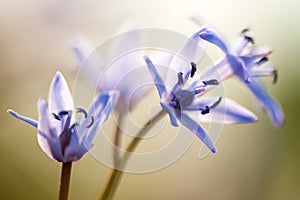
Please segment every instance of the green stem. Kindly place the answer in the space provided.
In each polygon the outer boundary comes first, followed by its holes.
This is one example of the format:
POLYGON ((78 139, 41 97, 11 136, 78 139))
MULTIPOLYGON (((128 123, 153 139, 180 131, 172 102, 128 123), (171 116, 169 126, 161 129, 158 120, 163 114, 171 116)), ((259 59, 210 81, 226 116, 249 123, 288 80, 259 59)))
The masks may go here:
POLYGON ((61 177, 60 181, 59 196, 59 200, 68 200, 69 192, 70 181, 71 175, 72 162, 67 162, 69 163, 62 163, 61 177))
POLYGON ((125 153, 124 155, 117 164, 115 168, 111 171, 109 178, 103 190, 100 195, 99 200, 104 200, 113 199, 115 192, 116 192, 122 177, 123 173, 122 168, 123 170, 131 156, 130 152, 133 152, 141 141, 143 136, 164 116, 165 113, 166 112, 162 110, 145 124, 143 128, 138 132, 136 137, 132 140, 126 149, 127 152, 129 152, 129 153, 125 153))

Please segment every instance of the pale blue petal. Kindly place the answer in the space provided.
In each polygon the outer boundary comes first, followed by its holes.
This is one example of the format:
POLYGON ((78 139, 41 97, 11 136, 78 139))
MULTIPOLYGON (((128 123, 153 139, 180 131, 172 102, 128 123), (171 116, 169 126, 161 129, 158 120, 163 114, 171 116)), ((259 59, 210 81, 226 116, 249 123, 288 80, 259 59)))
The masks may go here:
POLYGON ((231 55, 227 55, 227 60, 232 69, 237 76, 238 76, 247 83, 251 82, 250 81, 250 76, 248 71, 245 65, 241 61, 237 59, 237 57, 231 55))
POLYGON ((53 120, 53 116, 49 113, 48 108, 47 102, 43 99, 40 99, 38 102, 39 119, 38 122, 38 142, 43 151, 52 159, 62 162, 63 161, 63 157, 61 148, 58 137, 57 129, 56 130, 55 126, 52 121, 53 120))
POLYGON ((78 139, 77 134, 78 133, 74 132, 71 137, 70 143, 68 145, 65 150, 65 158, 64 162, 72 162, 77 161, 82 158, 82 156, 88 152, 84 145, 80 144, 79 140, 78 139))
POLYGON ((14 111, 10 109, 8 109, 7 112, 17 118, 35 127, 36 129, 38 125, 37 121, 27 117, 21 115, 14 111))
POLYGON ((88 42, 85 38, 81 36, 77 36, 74 40, 72 44, 72 49, 78 62, 78 66, 80 66, 88 57, 92 52, 92 50, 93 50, 88 42))
MULTIPOLYGON (((198 85, 203 85, 203 81, 214 79, 215 79, 220 83, 226 79, 230 77, 234 74, 233 70, 227 60, 226 56, 224 59, 215 65, 205 70, 199 79, 195 79, 193 83, 192 81, 191 88, 196 88, 200 86, 198 85)), ((214 87, 214 85, 210 86, 209 87, 209 88, 214 87)))
POLYGON ((178 118, 184 126, 185 126, 195 134, 214 154, 217 150, 213 143, 204 129, 192 119, 185 114, 183 112, 178 118))
POLYGON ((190 75, 191 67, 191 62, 198 63, 199 63, 203 55, 204 50, 205 46, 205 42, 199 37, 199 33, 203 31, 206 28, 201 28, 191 35, 185 43, 181 50, 178 53, 178 55, 175 55, 170 64, 169 68, 174 72, 179 73, 179 72, 183 73, 183 84, 185 83, 190 75))
POLYGON ((117 91, 111 91, 109 92, 101 93, 94 102, 94 104, 90 107, 89 111, 89 115, 91 115, 95 116, 95 121, 99 120, 99 122, 98 126, 100 126, 108 119, 109 115, 112 110, 116 105, 118 101, 119 97, 119 92, 117 91))
POLYGON ((269 67, 263 67, 261 68, 254 68, 252 69, 250 74, 252 78, 253 77, 258 77, 269 76, 274 77, 272 78, 276 80, 277 78, 277 70, 273 69, 275 68, 269 67))
POLYGON ((243 60, 239 61, 237 57, 230 54, 226 45, 222 40, 221 38, 217 36, 217 34, 212 31, 208 30, 206 30, 202 32, 198 35, 203 39, 208 41, 212 43, 219 47, 226 55, 227 62, 228 62, 232 69, 234 73, 246 82, 250 82, 250 77, 247 69, 244 65, 242 61, 243 60))
POLYGON ((263 106, 266 110, 271 120, 276 127, 280 127, 283 125, 284 121, 284 114, 281 107, 275 99, 274 99, 268 94, 263 85, 257 78, 252 78, 252 80, 250 84, 246 84, 246 85, 257 99, 263 106))
POLYGON ((73 110, 73 100, 68 86, 66 81, 63 76, 60 72, 57 72, 51 84, 49 94, 49 112, 57 114, 62 111, 68 111, 73 110))
MULTIPOLYGON (((92 51, 94 50, 86 39, 82 37, 76 37, 72 45, 72 49, 74 53, 77 60, 78 74, 83 77, 92 88, 96 88, 98 89, 99 78, 102 74, 104 72, 105 66, 103 59, 96 51, 92 51)), ((102 87, 101 84, 100 87, 102 87)))
POLYGON ((261 59, 263 59, 267 57, 271 52, 272 51, 265 51, 267 52, 255 53, 257 54, 252 53, 244 56, 240 56, 240 59, 242 59, 247 69, 250 70, 254 67, 261 64, 261 59))
POLYGON ((88 129, 85 135, 80 136, 80 138, 83 137, 83 142, 86 146, 90 146, 96 134, 98 129, 106 122, 112 110, 116 105, 118 101, 119 96, 119 92, 115 91, 111 91, 109 92, 100 94, 97 98, 94 103, 90 108, 87 119, 84 120, 79 129, 80 132, 83 129, 88 129), (90 123, 91 117, 94 117, 94 122, 92 126, 93 127, 87 128, 87 124, 90 123))
POLYGON ((160 103, 162 107, 169 115, 170 121, 173 126, 177 127, 178 125, 178 124, 174 110, 174 108, 173 108, 167 104, 162 102, 160 102, 160 103))
POLYGON ((165 86, 165 84, 162 78, 159 74, 156 68, 153 64, 149 57, 148 56, 144 56, 144 59, 147 64, 148 68, 149 71, 155 84, 159 94, 160 98, 161 98, 166 94, 167 90, 165 86))
MULTIPOLYGON (((226 98, 222 98, 222 99, 219 104, 212 108, 208 114, 203 115, 199 112, 199 121, 204 122, 213 123, 230 124, 253 123, 258 121, 258 119, 256 115, 252 112, 244 107, 240 105, 236 102, 230 99, 226 98)), ((218 99, 217 98, 201 97, 196 101, 188 107, 185 110, 196 111, 202 110, 206 106, 210 106, 214 104, 218 99)))
POLYGON ((228 54, 228 49, 226 45, 220 37, 214 32, 210 30, 206 29, 203 30, 203 31, 199 33, 200 38, 201 38, 209 42, 214 44, 220 48, 224 53, 228 54))

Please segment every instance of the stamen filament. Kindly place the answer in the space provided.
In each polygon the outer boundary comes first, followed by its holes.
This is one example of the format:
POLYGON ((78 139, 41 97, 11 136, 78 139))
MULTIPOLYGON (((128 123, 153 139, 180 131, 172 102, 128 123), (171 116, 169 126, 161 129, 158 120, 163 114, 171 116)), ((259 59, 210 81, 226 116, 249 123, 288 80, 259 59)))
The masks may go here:
POLYGON ((90 128, 94 123, 94 118, 95 117, 91 116, 91 121, 86 127, 86 128, 90 128))
POLYGON ((178 74, 178 85, 182 86, 184 82, 183 79, 183 74, 184 73, 180 72, 178 74))
POLYGON ((83 113, 84 114, 84 118, 87 118, 88 114, 86 110, 82 108, 78 107, 76 109, 77 113, 83 113))

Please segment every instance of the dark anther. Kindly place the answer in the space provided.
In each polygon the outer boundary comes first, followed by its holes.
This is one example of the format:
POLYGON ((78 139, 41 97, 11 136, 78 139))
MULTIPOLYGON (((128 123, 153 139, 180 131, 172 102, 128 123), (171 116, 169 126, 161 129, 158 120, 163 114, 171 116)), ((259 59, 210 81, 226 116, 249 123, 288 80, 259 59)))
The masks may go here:
POLYGON ((247 34, 247 31, 248 33, 250 29, 248 28, 246 28, 241 31, 241 36, 243 36, 247 41, 252 43, 253 45, 254 43, 254 39, 251 37, 245 34, 247 34))
POLYGON ((52 113, 55 119, 60 121, 61 120, 63 116, 68 115, 70 111, 62 111, 58 113, 58 115, 54 113, 52 113))
POLYGON ((219 106, 220 101, 221 103, 222 97, 218 97, 220 98, 211 106, 205 106, 205 108, 201 110, 201 114, 204 115, 209 113, 210 111, 210 109, 212 109, 216 107, 218 104, 219 106))
POLYGON ((278 80, 278 72, 279 71, 275 70, 273 72, 273 82, 271 83, 276 84, 278 80))
POLYGON ((268 62, 268 58, 266 57, 264 57, 260 59, 257 63, 257 65, 261 65, 267 62, 268 62))
POLYGON ((220 83, 215 79, 210 79, 212 80, 203 81, 203 84, 206 85, 217 85, 220 83))
POLYGON ((62 112, 58 112, 60 113, 58 114, 61 119, 62 117, 69 114, 69 111, 60 111, 62 112))
POLYGON ((250 29, 249 28, 245 28, 241 31, 241 35, 243 35, 248 32, 249 32, 250 29))
POLYGON ((90 124, 87 125, 86 128, 89 128, 93 125, 94 121, 94 117, 92 116, 91 115, 91 120, 90 124))
POLYGON ((201 112, 202 115, 208 114, 210 111, 210 107, 209 106, 205 106, 205 107, 201 112))
POLYGON ((80 125, 78 123, 74 123, 70 128, 72 131, 76 126, 80 125))
POLYGON ((76 107, 77 113, 83 113, 84 114, 84 118, 87 118, 87 114, 88 115, 85 109, 78 107, 77 109, 76 107))
POLYGON ((183 74, 184 73, 180 72, 178 74, 178 85, 183 85, 183 74))
POLYGON ((211 106, 209 107, 212 109, 216 107, 218 104, 219 106, 220 101, 221 103, 222 97, 218 97, 220 98, 211 106))
POLYGON ((246 40, 252 44, 254 44, 254 39, 252 37, 245 35, 244 36, 244 37, 246 40))
POLYGON ((194 75, 197 70, 196 65, 194 62, 191 62, 191 68, 192 66, 191 71, 190 77, 193 78, 194 75))
POLYGON ((61 119, 62 118, 54 113, 52 113, 55 119, 60 121, 61 119))

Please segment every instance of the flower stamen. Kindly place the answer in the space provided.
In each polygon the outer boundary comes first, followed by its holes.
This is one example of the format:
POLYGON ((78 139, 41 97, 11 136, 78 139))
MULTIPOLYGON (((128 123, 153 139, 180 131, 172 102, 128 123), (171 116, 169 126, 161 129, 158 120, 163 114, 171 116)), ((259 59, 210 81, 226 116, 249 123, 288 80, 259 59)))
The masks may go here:
POLYGON ((61 121, 63 116, 68 115, 70 111, 62 111, 58 113, 58 115, 54 113, 52 113, 52 114, 56 120, 61 121))
POLYGON ((263 64, 269 61, 268 57, 264 57, 262 58, 258 61, 256 63, 258 66, 263 64))
POLYGON ((206 105, 205 108, 201 109, 199 110, 201 110, 201 114, 204 115, 209 113, 211 109, 215 108, 220 102, 221 102, 222 98, 221 96, 213 105, 209 106, 206 105))
POLYGON ((183 74, 184 73, 180 72, 178 74, 178 85, 182 86, 184 82, 183 79, 183 74))
POLYGON ((212 80, 203 81, 203 83, 205 86, 210 85, 217 85, 220 83, 215 79, 210 79, 212 80))
POLYGON ((275 70, 273 72, 273 82, 271 83, 276 84, 277 83, 278 77, 278 72, 279 71, 275 70))
POLYGON ((83 113, 84 114, 84 118, 87 118, 87 114, 88 115, 86 110, 82 108, 78 107, 76 109, 77 113, 83 113))
POLYGON ((190 77, 193 78, 193 75, 194 77, 196 70, 197 72, 196 64, 193 62, 191 62, 191 68, 192 66, 191 71, 190 77))
POLYGON ((86 127, 86 128, 90 128, 94 123, 94 118, 95 117, 91 116, 91 121, 86 127))
POLYGON ((241 32, 241 36, 243 36, 246 41, 252 43, 250 44, 254 44, 255 43, 253 37, 249 37, 251 36, 247 35, 247 31, 248 32, 251 30, 249 28, 244 28, 241 32))
POLYGON ((54 113, 52 113, 52 114, 56 120, 60 121, 61 119, 62 118, 54 113))

